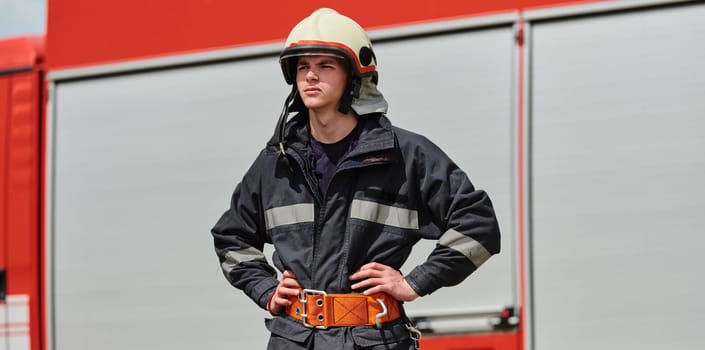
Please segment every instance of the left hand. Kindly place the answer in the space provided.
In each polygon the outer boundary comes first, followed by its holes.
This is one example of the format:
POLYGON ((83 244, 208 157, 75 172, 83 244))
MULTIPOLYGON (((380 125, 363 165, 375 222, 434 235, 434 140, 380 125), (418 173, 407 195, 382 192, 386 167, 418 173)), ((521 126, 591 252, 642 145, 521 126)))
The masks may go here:
POLYGON ((278 315, 285 311, 286 307, 291 306, 291 299, 297 297, 301 288, 299 283, 296 278, 295 274, 291 271, 285 270, 282 275, 282 277, 267 306, 268 311, 273 315, 278 315))
POLYGON ((366 289, 362 294, 369 295, 377 293, 384 292, 400 301, 412 301, 418 298, 418 294, 414 291, 400 272, 386 265, 374 262, 363 265, 357 272, 352 274, 349 278, 354 281, 360 281, 350 286, 354 289, 366 289))

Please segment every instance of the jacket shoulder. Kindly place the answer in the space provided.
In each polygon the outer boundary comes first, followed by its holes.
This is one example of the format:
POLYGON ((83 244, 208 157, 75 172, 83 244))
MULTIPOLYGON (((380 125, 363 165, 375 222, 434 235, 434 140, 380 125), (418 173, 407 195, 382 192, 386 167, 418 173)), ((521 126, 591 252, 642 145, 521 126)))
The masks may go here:
POLYGON ((443 159, 448 159, 447 154, 442 149, 426 136, 416 132, 405 129, 400 127, 394 126, 393 129, 397 140, 398 146, 402 153, 408 155, 412 155, 416 157, 439 157, 443 159))

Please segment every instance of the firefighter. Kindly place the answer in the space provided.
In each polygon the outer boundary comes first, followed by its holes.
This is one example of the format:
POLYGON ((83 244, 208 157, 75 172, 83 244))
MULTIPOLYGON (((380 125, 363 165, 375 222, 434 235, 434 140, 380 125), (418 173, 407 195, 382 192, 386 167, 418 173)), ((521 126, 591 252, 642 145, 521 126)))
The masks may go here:
POLYGON ((475 188, 463 171, 440 149, 425 137, 394 126, 386 116, 387 102, 378 89, 377 59, 366 32, 355 21, 325 7, 303 19, 291 30, 279 59, 284 77, 292 87, 272 137, 234 190, 230 207, 212 229, 216 253, 227 280, 273 316, 264 321, 270 334, 268 349, 413 349, 417 347, 418 334, 404 314, 403 303, 431 293, 439 288, 458 284, 499 250, 499 228, 490 199, 484 191, 475 188), (425 262, 404 274, 399 270, 420 238, 437 240, 437 245, 425 262), (264 244, 273 244, 272 266, 263 254, 264 244), (275 268, 282 272, 279 280, 275 268))

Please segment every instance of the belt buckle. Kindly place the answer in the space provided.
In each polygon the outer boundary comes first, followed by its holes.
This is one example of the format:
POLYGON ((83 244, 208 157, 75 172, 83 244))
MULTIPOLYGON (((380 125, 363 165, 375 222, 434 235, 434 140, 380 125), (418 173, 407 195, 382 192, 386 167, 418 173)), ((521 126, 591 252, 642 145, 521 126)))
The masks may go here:
POLYGON ((307 322, 307 302, 306 295, 320 295, 324 296, 328 294, 324 291, 311 289, 302 289, 299 293, 298 298, 301 303, 302 310, 301 312, 302 322, 305 327, 312 328, 323 329, 327 329, 328 327, 323 325, 317 326, 312 325, 307 322))

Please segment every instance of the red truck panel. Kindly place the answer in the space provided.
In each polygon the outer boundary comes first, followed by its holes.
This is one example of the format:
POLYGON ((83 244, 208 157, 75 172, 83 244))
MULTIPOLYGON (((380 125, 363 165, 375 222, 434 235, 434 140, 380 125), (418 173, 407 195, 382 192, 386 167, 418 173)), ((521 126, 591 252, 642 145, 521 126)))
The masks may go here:
POLYGON ((39 273, 40 267, 39 233, 40 163, 40 126, 42 86, 42 73, 40 69, 42 58, 42 37, 26 37, 0 41, 0 50, 3 54, 0 63, 0 248, 0 264, 5 268, 7 295, 20 296, 29 303, 29 325, 20 327, 11 334, 31 332, 32 349, 39 349, 40 315, 39 273))
MULTIPOLYGON (((4 39, 0 40, 0 74, 6 74, 17 71, 32 69, 43 61, 44 53, 44 46, 45 48, 44 36, 26 36, 24 37, 17 37, 4 39)), ((9 106, 6 103, 0 106, 9 106)), ((6 114, 6 111, 1 112, 6 114)), ((6 107, 0 107, 4 109, 6 107)))
MULTIPOLYGON (((35 71, 10 75, 0 76, 0 125, 1 153, 0 158, 2 173, 0 180, 3 188, 0 203, 0 216, 1 230, 7 237, 0 237, 4 240, 2 257, 5 260, 7 295, 28 295, 30 304, 30 323, 32 332, 38 332, 39 328, 39 197, 39 154, 40 140, 39 115, 40 73, 35 71)), ((32 337, 33 341, 38 341, 38 337, 32 337)))
POLYGON ((68 1, 48 0, 47 40, 48 70, 108 63, 136 59, 283 40, 295 23, 318 7, 333 7, 342 13, 355 19, 366 28, 387 27, 498 12, 504 12, 521 9, 599 1, 595 0, 504 0, 482 1, 428 0, 411 0, 403 2, 357 1, 337 1, 310 0, 303 2, 273 1, 239 1, 221 0, 176 2, 168 0, 139 0, 107 1, 81 0, 68 1))
POLYGON ((470 336, 466 335, 441 336, 425 337, 421 339, 420 345, 421 349, 428 350, 513 350, 520 349, 521 340, 518 332, 509 332, 505 333, 479 334, 470 336))

